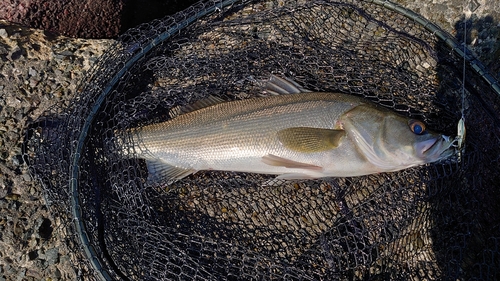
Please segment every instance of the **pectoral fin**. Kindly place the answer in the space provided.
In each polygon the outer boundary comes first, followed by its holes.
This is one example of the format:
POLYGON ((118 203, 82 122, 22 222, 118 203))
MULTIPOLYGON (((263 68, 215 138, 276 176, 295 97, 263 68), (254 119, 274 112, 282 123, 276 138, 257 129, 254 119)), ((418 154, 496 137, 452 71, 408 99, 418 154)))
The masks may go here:
POLYGON ((339 130, 305 127, 293 127, 278 131, 277 135, 279 140, 286 148, 295 151, 307 153, 326 151, 333 149, 339 146, 345 134, 345 130, 339 130))
POLYGON ((306 163, 299 162, 284 158, 275 155, 269 154, 263 157, 262 158, 262 162, 263 162, 268 165, 273 166, 280 166, 288 168, 296 168, 305 169, 316 170, 320 170, 324 169, 322 167, 306 163))
POLYGON ((148 172, 148 177, 147 182, 150 184, 154 183, 158 183, 161 181, 173 181, 181 179, 187 176, 196 172, 196 170, 173 166, 165 162, 160 159, 147 159, 146 161, 148 172))

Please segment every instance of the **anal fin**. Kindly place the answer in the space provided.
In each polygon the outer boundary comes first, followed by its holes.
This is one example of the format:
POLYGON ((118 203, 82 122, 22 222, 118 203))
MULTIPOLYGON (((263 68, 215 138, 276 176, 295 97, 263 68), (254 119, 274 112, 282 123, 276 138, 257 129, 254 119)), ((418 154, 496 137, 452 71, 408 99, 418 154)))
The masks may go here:
POLYGON ((147 182, 150 184, 158 183, 163 181, 168 182, 176 181, 196 172, 196 170, 187 168, 173 166, 165 162, 160 159, 147 159, 146 162, 148 171, 148 175, 147 182))

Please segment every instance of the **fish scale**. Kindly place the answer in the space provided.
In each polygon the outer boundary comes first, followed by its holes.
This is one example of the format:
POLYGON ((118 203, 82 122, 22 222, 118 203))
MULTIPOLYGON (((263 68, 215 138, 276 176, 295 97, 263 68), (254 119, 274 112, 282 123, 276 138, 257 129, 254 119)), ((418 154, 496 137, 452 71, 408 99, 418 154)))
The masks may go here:
POLYGON ((312 94, 303 94, 311 97, 289 95, 286 100, 280 96, 232 102, 225 103, 186 114, 165 122, 144 127, 133 132, 134 143, 141 143, 151 154, 169 154, 182 155, 186 162, 199 161, 219 161, 223 159, 234 159, 234 148, 244 146, 245 156, 254 156, 260 158, 269 153, 281 153, 297 154, 281 146, 276 136, 277 131, 294 126, 325 128, 332 129, 342 112, 352 108, 354 103, 340 103, 335 101, 336 94, 324 93, 316 93, 312 94), (325 108, 338 108, 337 114, 325 115, 325 108), (292 103, 280 105, 285 101, 292 103))
MULTIPOLYGON (((190 106, 193 111, 182 114, 164 122, 127 130, 129 138, 137 149, 135 156, 146 160, 151 180, 176 180, 200 170, 217 170, 277 174, 281 178, 315 178, 337 176, 355 176, 373 173, 393 171, 442 159, 452 155, 451 144, 448 138, 429 131, 421 135, 411 132, 409 126, 410 120, 361 98, 339 93, 317 92, 303 92, 219 103, 209 98, 201 103, 204 107, 190 106)), ((297 92, 297 88, 286 80, 280 79, 280 83, 293 92, 297 92)))

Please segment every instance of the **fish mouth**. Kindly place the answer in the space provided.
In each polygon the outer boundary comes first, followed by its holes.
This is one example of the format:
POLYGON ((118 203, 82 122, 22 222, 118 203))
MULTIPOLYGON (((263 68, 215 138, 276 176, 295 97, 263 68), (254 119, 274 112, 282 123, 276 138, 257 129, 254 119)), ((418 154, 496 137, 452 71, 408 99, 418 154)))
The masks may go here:
POLYGON ((450 137, 442 135, 441 136, 434 138, 421 142, 417 146, 417 150, 421 154, 422 158, 426 159, 426 162, 432 162, 447 158, 453 155, 455 151, 453 148, 453 142, 450 137))
POLYGON ((439 138, 433 138, 419 143, 417 147, 418 150, 421 151, 422 155, 427 154, 427 152, 431 149, 435 148, 435 147, 438 142, 439 138))

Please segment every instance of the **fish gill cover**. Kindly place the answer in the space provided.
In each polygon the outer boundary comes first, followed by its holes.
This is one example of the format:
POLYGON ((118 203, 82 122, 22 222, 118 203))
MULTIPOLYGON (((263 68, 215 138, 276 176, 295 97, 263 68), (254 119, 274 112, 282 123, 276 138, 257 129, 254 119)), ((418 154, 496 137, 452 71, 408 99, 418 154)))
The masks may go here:
POLYGON ((26 154, 32 171, 42 182, 51 211, 66 221, 68 244, 81 254, 81 277, 86 280, 402 280, 494 280, 500 278, 499 188, 500 123, 498 85, 483 72, 480 65, 468 52, 465 61, 449 36, 421 18, 405 16, 388 1, 381 5, 368 1, 206 1, 173 16, 139 26, 124 34, 81 84, 79 96, 68 106, 54 107, 32 125, 27 135, 26 154), (269 79, 272 75, 291 78, 310 91, 339 92, 362 97, 409 118, 421 120, 435 131, 454 136, 464 105, 467 130, 466 148, 459 161, 453 159, 392 172, 364 176, 288 181, 271 181, 276 176, 234 172, 201 171, 173 183, 147 184, 148 170, 143 159, 123 155, 138 153, 140 147, 119 139, 119 132, 171 119, 179 109, 211 96, 228 101, 262 96, 260 81, 269 79), (465 105, 462 101, 462 68, 466 63, 465 105))

